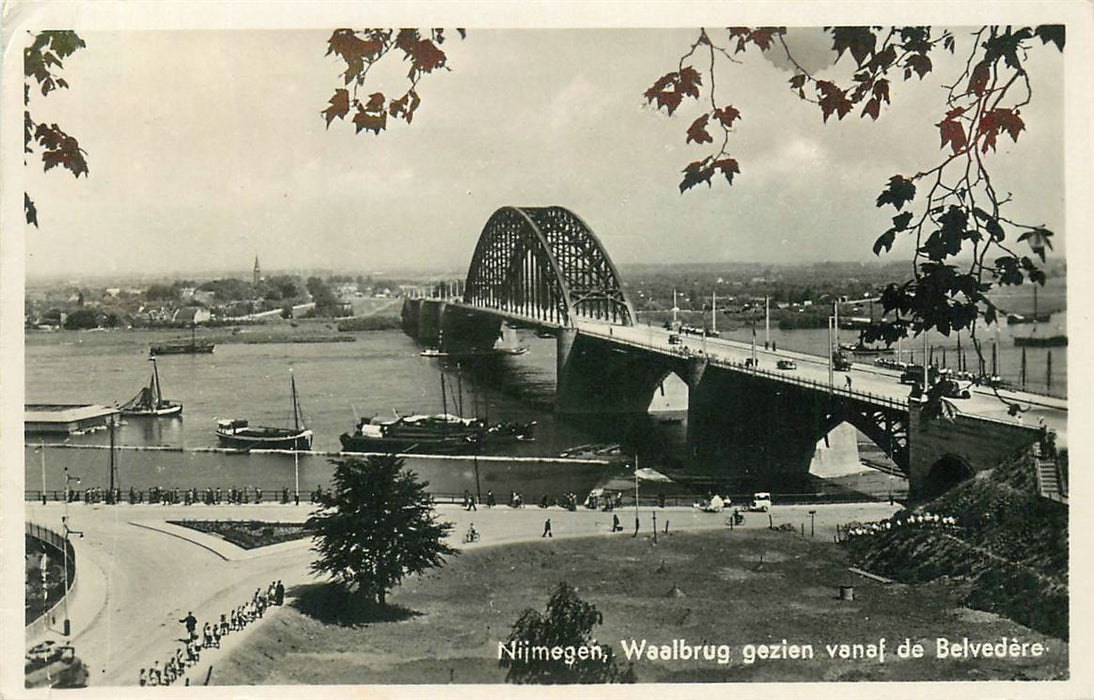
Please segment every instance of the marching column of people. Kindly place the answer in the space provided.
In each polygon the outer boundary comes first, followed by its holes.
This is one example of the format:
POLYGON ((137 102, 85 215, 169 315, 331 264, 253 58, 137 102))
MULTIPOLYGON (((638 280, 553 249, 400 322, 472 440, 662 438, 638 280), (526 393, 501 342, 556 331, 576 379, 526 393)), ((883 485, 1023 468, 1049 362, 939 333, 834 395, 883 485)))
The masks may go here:
POLYGON ((139 686, 170 685, 184 675, 187 669, 199 661, 202 650, 220 647, 221 640, 233 632, 242 630, 250 623, 262 617, 268 607, 283 605, 285 592, 282 581, 272 581, 265 590, 258 587, 250 600, 221 615, 218 620, 204 622, 199 629, 197 620, 192 611, 179 621, 186 629, 185 643, 179 647, 162 664, 158 659, 149 668, 141 668, 139 674, 139 686))

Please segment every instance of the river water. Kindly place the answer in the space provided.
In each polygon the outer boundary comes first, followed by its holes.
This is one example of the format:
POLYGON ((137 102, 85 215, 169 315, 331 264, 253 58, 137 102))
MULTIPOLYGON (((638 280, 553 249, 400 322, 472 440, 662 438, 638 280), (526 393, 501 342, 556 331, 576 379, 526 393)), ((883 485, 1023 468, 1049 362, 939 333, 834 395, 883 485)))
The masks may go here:
MULTIPOLYGON (((351 430, 357 417, 447 411, 491 420, 537 421, 536 441, 507 445, 488 459, 417 457, 407 461, 436 494, 491 491, 503 498, 515 489, 528 500, 574 491, 582 495, 600 482, 625 474, 625 467, 506 458, 556 458, 563 449, 590 442, 620 442, 628 453, 640 452, 644 466, 668 469, 684 466, 686 422, 679 422, 686 408, 686 387, 671 375, 651 402, 651 416, 635 419, 597 418, 559 419, 552 411, 555 383, 555 340, 519 330, 519 338, 529 353, 463 362, 459 367, 447 360, 421 357, 414 341, 397 330, 354 333, 355 343, 219 343, 212 355, 167 355, 157 359, 165 397, 185 404, 182 418, 154 419, 128 418, 115 434, 116 443, 127 448, 168 447, 173 451, 117 450, 117 476, 121 489, 259 487, 270 493, 299 485, 303 494, 330 483, 330 455, 230 454, 201 451, 217 446, 214 430, 217 418, 246 418, 254 425, 291 426, 290 369, 295 376, 303 415, 314 434, 314 452, 338 452, 340 434, 351 430)), ((131 399, 149 380, 148 347, 175 338, 171 331, 121 331, 28 333, 26 341, 26 403, 117 403, 131 399)), ((66 438, 32 436, 26 448, 26 490, 49 490, 64 490, 63 467, 81 478, 81 488, 107 486, 110 475, 108 449, 69 449, 58 444, 106 447, 110 436, 102 431, 66 438)), ((1033 390, 1066 396, 1067 348, 1026 348, 1027 386, 1033 390), (1047 376, 1049 351, 1053 354, 1051 387, 1047 376)), ((1013 335, 1030 333, 1029 326, 1003 326, 980 333, 989 364, 992 341, 997 341, 1000 375, 1018 384, 1022 351, 1013 344, 1013 335)), ((769 337, 780 348, 824 355, 827 330, 772 330, 769 337)), ((932 334, 928 340, 938 362, 945 347, 949 366, 956 367, 956 338, 932 334)), ((1066 313, 1057 313, 1037 330, 1045 334, 1066 333, 1066 313)), ((738 328, 722 336, 749 342, 751 329, 738 328)), ((976 359, 967 338, 962 339, 968 364, 974 368, 976 359)), ((922 340, 913 344, 917 361, 922 355, 922 340)), ((243 327, 234 340, 245 341, 249 330, 243 327)), ((853 342, 855 334, 844 330, 843 342, 853 342)), ((762 325, 756 339, 765 340, 762 325)))
MULTIPOLYGON (((126 418, 115 434, 116 444, 127 447, 171 447, 177 451, 117 450, 117 477, 122 489, 262 487, 267 493, 295 488, 298 468, 301 492, 328 485, 332 468, 327 455, 302 454, 298 461, 286 454, 229 454, 200 451, 217 446, 215 422, 224 418, 246 418, 254 425, 291 426, 290 367, 295 379, 305 423, 314 431, 314 452, 337 452, 340 434, 351 430, 357 416, 450 412, 496 420, 537 421, 536 441, 510 444, 494 452, 504 456, 557 458, 562 449, 593 442, 621 442, 650 454, 683 454, 684 427, 651 419, 623 425, 610 420, 559 421, 553 413, 555 341, 521 331, 521 341, 530 351, 519 357, 504 356, 454 364, 446 360, 420 357, 414 341, 396 330, 356 333, 354 343, 220 343, 213 354, 161 356, 157 361, 164 397, 184 403, 182 418, 126 418)), ((26 345, 26 403, 117 403, 128 400, 147 384, 153 367, 147 360, 149 345, 173 338, 171 333, 143 331, 76 332, 28 333, 26 345)), ((622 467, 545 461, 420 457, 407 462, 438 493, 493 490, 502 499, 515 489, 526 499, 574 491, 583 494, 599 482, 621 473, 622 467)), ((40 490, 44 471, 47 491, 64 489, 63 467, 81 478, 80 488, 107 486, 109 478, 109 450, 68 449, 55 444, 108 446, 106 430, 67 438, 30 436, 26 450, 26 490, 40 490), (46 444, 44 466, 39 444, 46 444)))

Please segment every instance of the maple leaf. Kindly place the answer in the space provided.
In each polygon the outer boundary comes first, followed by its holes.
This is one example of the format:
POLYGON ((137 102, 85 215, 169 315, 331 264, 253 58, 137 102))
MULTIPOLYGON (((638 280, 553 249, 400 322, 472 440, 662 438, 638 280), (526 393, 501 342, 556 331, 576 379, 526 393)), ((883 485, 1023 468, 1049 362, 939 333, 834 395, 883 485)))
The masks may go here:
POLYGON ((426 39, 415 43, 407 55, 413 62, 408 76, 412 79, 418 74, 425 73, 427 74, 438 68, 443 68, 446 61, 446 54, 435 45, 433 41, 426 39))
POLYGON ((981 97, 987 89, 987 85, 990 79, 990 63, 986 60, 981 60, 974 68, 971 74, 966 94, 974 94, 981 97))
POLYGON ((656 81, 644 94, 648 103, 656 102, 658 109, 665 107, 670 117, 681 104, 683 97, 687 96, 695 98, 699 97, 699 85, 701 85, 701 76, 694 68, 687 66, 679 72, 668 73, 656 81))
POLYGON ((1034 35, 1041 38, 1043 44, 1047 44, 1050 40, 1055 44, 1059 51, 1063 51, 1065 44, 1065 40, 1066 30, 1064 25, 1039 25, 1034 31, 1034 35))
POLYGON ((875 96, 867 102, 860 116, 865 117, 868 113, 875 122, 879 118, 880 102, 875 96))
POLYGON ((36 227, 38 227, 38 223, 36 207, 27 193, 24 193, 24 203, 25 217, 27 224, 32 224, 36 227))
POLYGON ((916 191, 915 185, 912 181, 908 180, 898 174, 891 177, 887 187, 878 197, 875 206, 880 207, 886 204, 892 204, 898 211, 901 210, 904 204, 914 199, 916 191))
POLYGON ((711 164, 713 168, 720 171, 724 176, 729 184, 732 185, 734 174, 740 174, 739 166, 737 160, 733 158, 727 157, 722 159, 716 160, 711 164))
MULTIPOLYGON (((924 54, 912 54, 906 59, 905 63, 906 67, 913 69, 921 80, 932 68, 932 63, 929 57, 924 54)), ((906 71, 906 78, 909 77, 906 71)))
POLYGON ((771 46, 774 35, 785 34, 785 28, 781 27, 761 27, 749 33, 749 40, 763 51, 767 51, 771 46))
POLYGON ((415 90, 410 90, 400 98, 391 102, 389 109, 390 114, 394 117, 403 117, 407 123, 411 123, 415 111, 420 104, 421 100, 415 90))
POLYGON ((49 125, 43 123, 37 125, 35 132, 35 139, 44 150, 42 154, 42 159, 45 172, 57 166, 66 168, 77 178, 82 174, 88 174, 88 167, 81 148, 76 139, 63 132, 56 123, 49 125))
POLYGON ((386 128, 386 122, 387 114, 384 110, 377 113, 371 113, 366 111, 359 105, 358 109, 354 116, 353 121, 355 125, 355 133, 359 133, 363 130, 369 130, 377 134, 386 128))
POLYGON ((800 73, 793 76, 789 81, 791 88, 799 90, 803 87, 806 81, 806 75, 800 73))
POLYGON ((984 154, 990 148, 995 151, 997 135, 1004 130, 1011 136, 1012 140, 1016 142, 1019 134, 1025 127, 1017 109, 1013 110, 1006 108, 998 108, 985 112, 981 117, 978 128, 979 136, 984 139, 981 150, 984 154))
POLYGON ((712 143, 713 139, 706 129, 709 117, 709 115, 705 114, 695 120, 687 130, 686 144, 693 142, 698 144, 705 143, 712 143))
POLYGON ((1019 236, 1018 241, 1028 241, 1031 249, 1038 254, 1043 263, 1045 259, 1045 248, 1052 249, 1051 238, 1055 233, 1043 227, 1038 227, 1025 232, 1019 236))
POLYGON ((963 111, 963 109, 956 109, 948 113, 945 119, 935 125, 940 129, 942 149, 949 143, 955 156, 957 154, 969 144, 962 124, 956 119, 963 111))
POLYGON ((347 89, 337 89, 329 101, 329 106, 320 113, 325 116, 327 127, 329 127, 334 118, 344 119, 350 110, 349 93, 347 89))
POLYGON ((682 95, 697 98, 700 96, 699 87, 702 83, 701 77, 700 73, 690 66, 686 66, 680 71, 677 85, 678 89, 682 95))
POLYGON ((363 109, 367 112, 374 113, 383 111, 385 102, 385 95, 381 92, 377 92, 369 95, 368 102, 365 104, 363 109))
POLYGON ((720 122, 724 128, 729 129, 732 125, 734 121, 740 117, 740 112, 732 106, 728 106, 715 109, 713 113, 714 118, 720 122))
POLYGON ((885 79, 879 79, 874 84, 872 91, 875 99, 876 99, 880 102, 890 103, 889 81, 885 79))
POLYGON ((895 241, 895 237, 896 233, 895 229, 890 228, 878 237, 873 246, 873 252, 875 256, 879 256, 882 249, 889 253, 895 241))
POLYGON ((837 53, 837 63, 846 50, 850 50, 851 54, 857 65, 861 67, 868 56, 873 53, 876 45, 876 35, 867 27, 833 27, 830 31, 833 37, 833 48, 837 53))
POLYGON ((836 113, 838 119, 842 119, 852 108, 852 102, 846 98, 846 91, 839 88, 835 84, 828 81, 818 81, 817 86, 822 95, 819 101, 822 111, 824 123, 832 113, 836 113))
POLYGON ((714 173, 714 168, 709 165, 711 158, 709 156, 701 160, 689 163, 683 171, 684 177, 679 186, 681 194, 698 184, 704 182, 710 186, 710 181, 714 173))

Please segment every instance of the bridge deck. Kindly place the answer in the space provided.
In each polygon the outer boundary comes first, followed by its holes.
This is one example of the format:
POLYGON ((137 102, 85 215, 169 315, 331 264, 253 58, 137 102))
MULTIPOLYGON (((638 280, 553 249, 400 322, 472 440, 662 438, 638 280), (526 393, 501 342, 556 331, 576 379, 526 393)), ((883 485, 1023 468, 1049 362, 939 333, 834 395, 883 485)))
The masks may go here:
MULTIPOLYGON (((715 365, 730 366, 745 372, 741 365, 752 356, 752 344, 726 339, 680 335, 680 344, 668 344, 670 332, 658 327, 643 325, 630 327, 580 320, 577 324, 579 332, 604 340, 672 356, 705 354, 715 365)), ((988 387, 972 387, 970 399, 954 399, 953 403, 960 412, 985 419, 1036 426, 1042 421, 1057 432, 1057 445, 1066 446, 1067 414, 1067 400, 1022 392, 1000 391, 1002 395, 1030 408, 1018 418, 1009 416, 1005 406, 988 387)), ((832 391, 869 402, 906 404, 910 387, 899 382, 900 372, 857 362, 849 372, 835 372, 832 391), (847 389, 845 375, 852 378, 851 390, 847 389)), ((758 371, 777 381, 799 384, 805 383, 822 388, 829 388, 827 358, 789 350, 766 351, 761 346, 756 348, 758 371), (798 364, 796 370, 778 370, 775 363, 780 359, 792 359, 798 364)))

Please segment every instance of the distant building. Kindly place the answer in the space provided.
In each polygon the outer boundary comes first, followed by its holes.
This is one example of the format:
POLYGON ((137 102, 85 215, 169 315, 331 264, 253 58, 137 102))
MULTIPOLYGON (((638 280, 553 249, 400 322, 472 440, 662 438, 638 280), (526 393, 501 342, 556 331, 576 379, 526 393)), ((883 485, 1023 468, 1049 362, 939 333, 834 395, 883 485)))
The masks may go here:
POLYGON ((261 279, 261 275, 259 261, 257 254, 255 257, 253 272, 253 289, 257 290, 259 283, 261 279))
POLYGON ((191 306, 180 308, 176 311, 172 319, 175 323, 196 324, 207 322, 211 319, 211 314, 208 309, 191 306))

